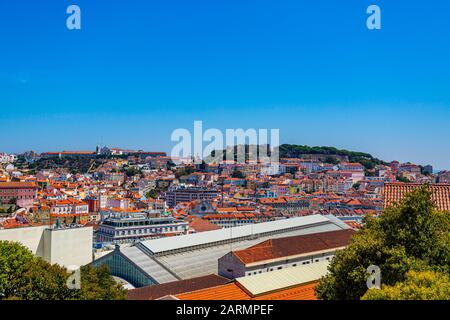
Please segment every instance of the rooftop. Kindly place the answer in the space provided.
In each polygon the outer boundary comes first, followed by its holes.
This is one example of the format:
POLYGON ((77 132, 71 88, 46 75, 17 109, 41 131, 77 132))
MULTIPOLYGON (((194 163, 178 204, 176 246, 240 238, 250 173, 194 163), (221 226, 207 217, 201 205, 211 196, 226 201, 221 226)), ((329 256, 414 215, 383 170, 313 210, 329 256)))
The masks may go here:
POLYGON ((127 296, 128 300, 152 300, 160 298, 167 295, 173 295, 182 293, 216 286, 225 284, 229 282, 230 280, 214 274, 208 275, 185 280, 174 281, 162 284, 148 286, 127 291, 127 296))
POLYGON ((236 282, 249 293, 253 296, 256 296, 291 287, 300 284, 310 283, 318 280, 327 274, 327 269, 330 262, 326 260, 318 262, 274 271, 250 276, 241 277, 236 279, 236 282))
POLYGON ((13 189, 20 188, 35 188, 37 187, 35 183, 33 182, 0 182, 0 188, 9 188, 13 189))
POLYGON ((266 273, 238 278, 235 282, 230 283, 184 293, 175 296, 181 300, 318 300, 314 292, 320 278, 326 275, 329 262, 324 261, 317 263, 284 269, 266 273))
POLYGON ((224 241, 228 241, 240 238, 254 236, 265 233, 274 232, 290 228, 296 228, 313 224, 323 224, 331 222, 326 217, 319 215, 312 215, 310 216, 293 218, 242 226, 225 229, 216 230, 168 238, 164 238, 144 241, 141 244, 155 254, 158 253, 203 245, 212 244, 224 241))
POLYGON ((248 264, 256 262, 297 255, 314 252, 334 249, 346 246, 349 243, 350 239, 356 232, 350 229, 343 229, 345 230, 340 230, 310 234, 274 239, 267 240, 249 248, 242 250, 233 252, 244 264, 248 264))
MULTIPOLYGON (((408 193, 422 186, 422 184, 416 183, 386 183, 384 186, 384 206, 386 207, 393 204, 398 202, 408 193)), ((438 209, 441 210, 450 211, 450 184, 431 184, 429 186, 432 193, 432 198, 435 202, 438 209)))

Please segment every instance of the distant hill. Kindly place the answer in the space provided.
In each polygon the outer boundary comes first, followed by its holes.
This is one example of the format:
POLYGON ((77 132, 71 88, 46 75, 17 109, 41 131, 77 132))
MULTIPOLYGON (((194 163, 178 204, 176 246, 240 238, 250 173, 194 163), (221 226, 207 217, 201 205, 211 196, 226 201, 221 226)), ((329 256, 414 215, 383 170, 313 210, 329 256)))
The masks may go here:
POLYGON ((381 160, 374 157, 370 154, 362 152, 349 151, 344 149, 338 149, 334 147, 322 146, 316 146, 312 147, 304 145, 281 144, 279 150, 280 158, 303 158, 307 155, 323 155, 324 161, 332 163, 336 163, 341 162, 344 156, 350 162, 356 162, 360 163, 367 169, 373 169, 376 165, 381 164, 389 164, 381 160))
MULTIPOLYGON (((376 165, 383 164, 388 165, 388 163, 384 161, 374 157, 369 153, 350 151, 343 149, 338 149, 334 147, 322 146, 316 146, 312 147, 304 145, 283 144, 279 146, 279 154, 280 158, 315 158, 327 163, 337 164, 341 162, 357 162, 362 164, 365 168, 367 170, 373 169, 376 165)), ((210 156, 214 156, 217 153, 222 153, 224 161, 226 158, 226 154, 229 153, 231 158, 237 159, 237 148, 235 145, 234 148, 229 148, 226 150, 217 150, 212 152, 210 156)), ((249 159, 250 148, 249 145, 245 145, 245 160, 249 159)), ((259 155, 258 151, 255 152, 259 155)))

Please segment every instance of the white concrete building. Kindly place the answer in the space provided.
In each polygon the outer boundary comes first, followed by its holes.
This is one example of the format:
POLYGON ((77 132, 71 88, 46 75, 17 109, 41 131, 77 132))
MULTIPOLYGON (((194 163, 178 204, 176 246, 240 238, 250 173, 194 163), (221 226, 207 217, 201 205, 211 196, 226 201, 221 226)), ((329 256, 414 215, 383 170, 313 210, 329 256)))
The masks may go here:
POLYGON ((86 227, 63 229, 52 229, 47 226, 39 226, 37 227, 29 227, 9 229, 4 229, 0 230, 0 241, 10 241, 19 242, 30 249, 32 253, 52 264, 56 263, 66 267, 71 266, 82 266, 90 263, 93 258, 92 250, 93 238, 93 227, 86 227))

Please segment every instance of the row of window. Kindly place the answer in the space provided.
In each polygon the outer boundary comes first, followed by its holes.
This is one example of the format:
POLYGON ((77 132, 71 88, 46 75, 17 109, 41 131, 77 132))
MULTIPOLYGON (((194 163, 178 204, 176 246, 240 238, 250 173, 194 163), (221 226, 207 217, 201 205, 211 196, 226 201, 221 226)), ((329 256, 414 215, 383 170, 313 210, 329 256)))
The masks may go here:
MULTIPOLYGON (((248 272, 247 271, 246 276, 248 276, 255 275, 259 273, 260 275, 262 272, 262 270, 258 270, 260 271, 248 272)), ((305 261, 304 261, 300 264, 304 265, 307 265, 311 263, 313 263, 309 260, 305 261)), ((266 272, 269 272, 274 271, 274 268, 267 268, 266 272)), ((276 270, 280 270, 283 269, 283 266, 280 266, 276 267, 276 270)), ((299 264, 295 263, 291 265, 291 267, 295 267, 299 264)), ((327 257, 324 259, 329 261, 331 257, 327 257)), ((314 262, 318 262, 321 260, 319 259, 315 259, 314 262)))
POLYGON ((5 200, 9 200, 14 199, 18 200, 29 199, 34 199, 34 196, 12 196, 8 195, 6 196, 0 196, 0 199, 5 200))
POLYGON ((23 193, 34 193, 36 192, 32 189, 25 189, 19 190, 15 189, 0 189, 0 194, 2 193, 9 194, 13 194, 20 193, 20 191, 23 193))
POLYGON ((171 226, 172 227, 153 228, 126 230, 121 230, 117 231, 110 229, 103 229, 101 230, 104 234, 105 233, 118 236, 129 235, 144 234, 159 233, 175 231, 179 231, 179 227, 171 226))

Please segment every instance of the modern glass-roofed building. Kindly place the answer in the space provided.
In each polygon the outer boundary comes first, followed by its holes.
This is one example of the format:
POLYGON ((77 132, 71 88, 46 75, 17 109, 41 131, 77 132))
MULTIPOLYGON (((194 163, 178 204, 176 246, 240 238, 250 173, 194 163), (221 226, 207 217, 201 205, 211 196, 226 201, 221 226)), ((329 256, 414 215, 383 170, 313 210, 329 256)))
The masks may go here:
POLYGON ((97 266, 103 264, 108 265, 113 275, 124 279, 136 287, 163 283, 206 275, 218 273, 218 259, 230 251, 244 249, 263 241, 276 238, 330 231, 348 229, 347 225, 333 216, 311 215, 312 216, 299 217, 236 227, 205 232, 144 241, 138 243, 132 246, 124 247, 117 246, 114 251, 94 261, 93 265, 97 266))

